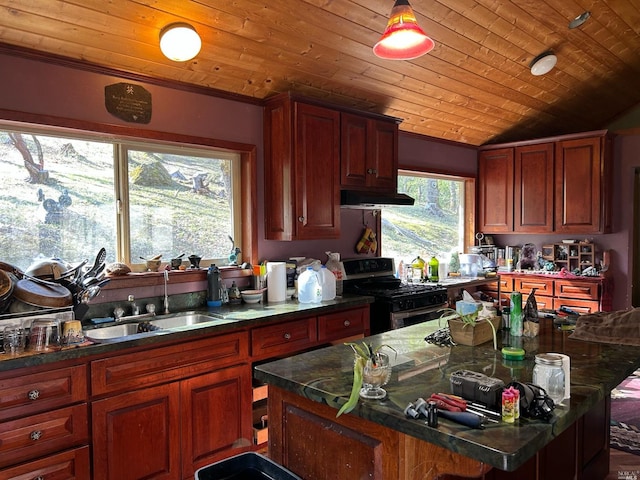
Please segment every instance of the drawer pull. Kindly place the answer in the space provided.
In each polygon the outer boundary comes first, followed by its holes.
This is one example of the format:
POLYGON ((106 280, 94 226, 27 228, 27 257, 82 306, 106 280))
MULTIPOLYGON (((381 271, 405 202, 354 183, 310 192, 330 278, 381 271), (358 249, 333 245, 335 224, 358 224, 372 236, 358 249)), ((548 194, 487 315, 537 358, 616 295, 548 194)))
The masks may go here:
POLYGON ((343 324, 345 327, 349 327, 351 324, 352 323, 348 320, 345 320, 343 324))
POLYGON ((291 334, 289 333, 285 333, 283 336, 284 339, 286 340, 290 340, 291 338, 291 334))
POLYGON ((40 439, 42 436, 42 431, 37 430, 30 433, 30 438, 32 441, 36 441, 40 439))
POLYGON ((40 394, 41 393, 37 390, 32 390, 28 392, 28 398, 31 400, 36 400, 39 398, 40 394))

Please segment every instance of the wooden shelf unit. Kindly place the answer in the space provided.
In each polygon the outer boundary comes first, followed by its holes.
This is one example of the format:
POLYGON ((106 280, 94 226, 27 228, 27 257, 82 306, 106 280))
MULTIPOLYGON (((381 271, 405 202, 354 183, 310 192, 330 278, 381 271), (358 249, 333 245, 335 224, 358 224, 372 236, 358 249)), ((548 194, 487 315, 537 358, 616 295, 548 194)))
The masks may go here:
POLYGON ((595 245, 590 242, 578 242, 574 243, 556 243, 542 246, 542 255, 545 260, 552 261, 558 270, 564 267, 571 273, 578 268, 581 272, 589 267, 595 267, 595 245))

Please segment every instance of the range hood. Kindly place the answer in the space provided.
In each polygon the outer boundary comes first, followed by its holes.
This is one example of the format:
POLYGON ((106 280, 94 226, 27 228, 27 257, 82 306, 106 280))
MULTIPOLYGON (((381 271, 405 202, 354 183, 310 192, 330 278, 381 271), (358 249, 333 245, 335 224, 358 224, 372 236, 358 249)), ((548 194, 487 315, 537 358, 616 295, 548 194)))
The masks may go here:
POLYGON ((410 206, 414 205, 415 201, 412 197, 402 193, 390 193, 366 191, 348 190, 341 190, 341 208, 376 209, 388 206, 410 206))

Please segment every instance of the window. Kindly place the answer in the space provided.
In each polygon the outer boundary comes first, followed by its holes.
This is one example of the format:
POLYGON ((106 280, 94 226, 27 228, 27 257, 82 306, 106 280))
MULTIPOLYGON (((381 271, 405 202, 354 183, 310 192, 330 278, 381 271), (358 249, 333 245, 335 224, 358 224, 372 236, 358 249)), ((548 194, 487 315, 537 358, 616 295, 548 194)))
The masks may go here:
POLYGON ((465 229, 465 214, 468 194, 466 186, 467 179, 456 177, 404 171, 398 174, 398 191, 409 195, 415 199, 415 204, 409 207, 405 206, 388 207, 382 210, 381 227, 383 256, 394 258, 397 269, 401 260, 405 265, 410 264, 419 256, 427 262, 434 254, 440 262, 448 263, 452 252, 463 252, 467 233, 465 229))
POLYGON ((145 259, 161 253, 165 262, 181 254, 202 256, 201 267, 212 261, 228 263, 227 258, 235 244, 240 245, 239 154, 205 148, 189 148, 178 145, 107 141, 97 136, 58 136, 56 131, 7 131, 0 131, 0 161, 2 168, 0 199, 0 260, 25 269, 37 258, 57 258, 70 263, 93 259, 101 246, 108 250, 107 261, 123 261, 141 270, 145 259))

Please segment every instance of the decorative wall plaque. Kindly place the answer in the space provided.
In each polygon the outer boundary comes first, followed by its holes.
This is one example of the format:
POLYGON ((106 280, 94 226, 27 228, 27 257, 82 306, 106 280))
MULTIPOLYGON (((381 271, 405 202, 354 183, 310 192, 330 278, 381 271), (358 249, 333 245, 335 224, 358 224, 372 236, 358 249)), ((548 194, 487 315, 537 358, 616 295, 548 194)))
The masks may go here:
POLYGON ((117 83, 105 87, 105 105, 108 112, 124 121, 145 124, 149 123, 151 119, 152 109, 152 101, 151 94, 143 86, 126 83, 117 83))

